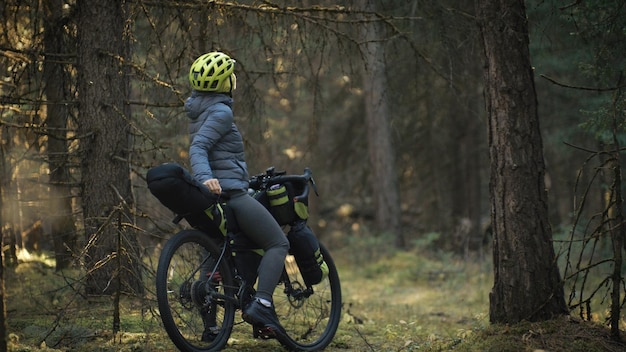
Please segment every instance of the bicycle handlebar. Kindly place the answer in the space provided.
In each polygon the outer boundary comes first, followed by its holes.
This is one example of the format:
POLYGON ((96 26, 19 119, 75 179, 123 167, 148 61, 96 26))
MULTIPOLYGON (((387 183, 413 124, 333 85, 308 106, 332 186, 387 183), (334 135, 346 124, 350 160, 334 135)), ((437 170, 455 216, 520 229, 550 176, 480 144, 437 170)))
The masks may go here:
POLYGON ((312 176, 312 172, 309 167, 305 167, 303 175, 286 175, 284 171, 276 172, 274 167, 269 167, 265 173, 253 176, 250 180, 249 184, 251 189, 258 190, 266 189, 274 185, 289 182, 300 183, 303 187, 303 192, 295 197, 294 200, 301 198, 307 198, 309 194, 309 183, 311 184, 316 195, 319 196, 316 185, 312 176))

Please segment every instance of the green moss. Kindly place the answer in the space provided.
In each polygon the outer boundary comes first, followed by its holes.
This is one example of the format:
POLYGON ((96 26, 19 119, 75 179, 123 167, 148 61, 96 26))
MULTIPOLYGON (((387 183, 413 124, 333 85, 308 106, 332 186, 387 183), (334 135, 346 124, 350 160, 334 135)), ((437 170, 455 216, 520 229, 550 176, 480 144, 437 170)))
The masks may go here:
MULTIPOLYGON (((602 351, 606 352, 623 351, 626 347, 612 341, 605 326, 564 317, 549 322, 537 323, 526 322, 510 326, 490 325, 488 321, 488 295, 493 283, 491 267, 488 262, 463 261, 443 253, 424 255, 419 248, 411 252, 388 251, 376 259, 365 260, 360 256, 356 262, 348 252, 333 252, 341 276, 344 307, 343 318, 336 336, 325 351, 451 351, 520 352, 542 350, 553 352, 602 351)), ((176 351, 163 330, 157 314, 156 302, 149 292, 145 298, 123 297, 121 309, 121 331, 114 334, 112 330, 113 303, 111 297, 84 297, 76 292, 80 287, 74 283, 81 276, 80 272, 56 273, 46 266, 26 265, 8 274, 7 285, 9 296, 9 328, 12 338, 10 352, 43 351, 111 352, 128 351, 176 351)), ((231 340, 225 351, 282 351, 278 342, 254 340, 248 324, 238 324, 234 328, 231 340)), ((146 288, 154 284, 148 276, 146 288)))

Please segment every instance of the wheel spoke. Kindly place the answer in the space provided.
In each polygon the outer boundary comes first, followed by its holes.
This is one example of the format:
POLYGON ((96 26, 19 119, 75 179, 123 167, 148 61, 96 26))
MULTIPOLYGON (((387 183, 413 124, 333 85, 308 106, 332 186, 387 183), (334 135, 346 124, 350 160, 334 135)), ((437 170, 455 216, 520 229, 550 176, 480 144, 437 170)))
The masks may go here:
POLYGON ((183 231, 175 236, 166 243, 162 252, 157 273, 157 296, 162 320, 166 331, 176 346, 182 350, 207 351, 219 350, 226 342, 233 324, 234 310, 232 303, 218 302, 215 298, 218 294, 222 297, 232 297, 233 290, 225 288, 232 286, 232 276, 226 263, 219 266, 220 276, 215 276, 214 269, 219 256, 219 252, 215 245, 206 239, 206 235, 198 231, 183 231))
POLYGON ((334 264, 328 253, 324 248, 323 252, 330 270, 329 275, 319 283, 311 287, 307 287, 292 255, 287 257, 285 265, 286 272, 289 277, 289 281, 278 287, 274 294, 274 302, 278 316, 283 326, 294 343, 294 347, 304 351, 312 351, 324 348, 330 343, 337 329, 341 313, 341 296, 339 280, 334 264))

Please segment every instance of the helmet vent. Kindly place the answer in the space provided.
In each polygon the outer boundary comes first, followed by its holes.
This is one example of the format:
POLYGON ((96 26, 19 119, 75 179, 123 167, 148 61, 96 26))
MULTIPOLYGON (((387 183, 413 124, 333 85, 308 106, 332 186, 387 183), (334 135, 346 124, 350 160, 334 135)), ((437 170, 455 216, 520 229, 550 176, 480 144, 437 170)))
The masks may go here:
POLYGON ((193 88, 201 91, 224 92, 228 92, 232 90, 232 82, 230 77, 234 70, 234 60, 225 54, 220 52, 211 52, 201 56, 191 65, 189 76, 190 82, 193 88))

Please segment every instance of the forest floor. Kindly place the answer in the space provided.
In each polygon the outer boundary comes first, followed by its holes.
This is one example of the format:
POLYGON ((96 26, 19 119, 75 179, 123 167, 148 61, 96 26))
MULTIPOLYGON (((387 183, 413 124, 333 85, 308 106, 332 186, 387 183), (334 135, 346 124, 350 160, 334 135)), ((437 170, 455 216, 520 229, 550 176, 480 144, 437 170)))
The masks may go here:
MULTIPOLYGON (((413 252, 403 252, 374 256, 337 251, 333 253, 340 273, 345 308, 343 318, 335 338, 325 351, 488 351, 501 352, 540 351, 563 352, 626 351, 626 345, 612 341, 607 326, 570 317, 565 317, 542 323, 523 323, 510 326, 491 325, 488 321, 488 294, 492 284, 492 268, 487 260, 459 260, 444 254, 426 256, 413 252)), ((121 331, 112 335, 113 310, 111 298, 85 297, 71 288, 78 282, 71 275, 56 273, 46 261, 32 258, 6 273, 8 323, 11 341, 9 351, 15 352, 38 351, 176 351, 163 330, 155 313, 157 303, 147 298, 122 298, 121 331)), ((281 351, 280 345, 275 340, 256 340, 252 338, 250 329, 241 325, 235 328, 226 351, 281 351)))

